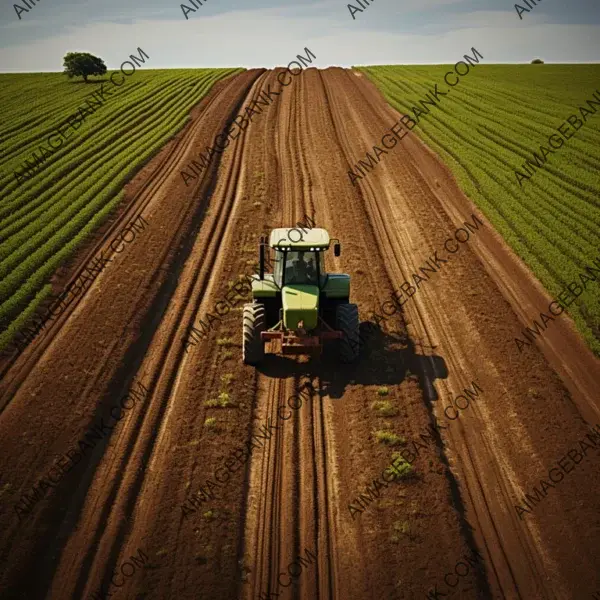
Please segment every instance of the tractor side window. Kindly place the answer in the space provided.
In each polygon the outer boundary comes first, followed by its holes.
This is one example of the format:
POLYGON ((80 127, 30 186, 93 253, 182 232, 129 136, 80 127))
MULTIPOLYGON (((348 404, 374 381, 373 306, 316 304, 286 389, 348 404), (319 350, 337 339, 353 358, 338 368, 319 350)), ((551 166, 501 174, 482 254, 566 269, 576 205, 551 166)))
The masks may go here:
POLYGON ((285 265, 285 284, 307 284, 318 285, 317 278, 317 271, 315 261, 315 252, 289 251, 287 253, 285 265))
POLYGON ((284 260, 284 252, 280 250, 275 250, 274 267, 273 274, 274 272, 274 280, 277 285, 281 287, 282 285, 283 268, 284 260))

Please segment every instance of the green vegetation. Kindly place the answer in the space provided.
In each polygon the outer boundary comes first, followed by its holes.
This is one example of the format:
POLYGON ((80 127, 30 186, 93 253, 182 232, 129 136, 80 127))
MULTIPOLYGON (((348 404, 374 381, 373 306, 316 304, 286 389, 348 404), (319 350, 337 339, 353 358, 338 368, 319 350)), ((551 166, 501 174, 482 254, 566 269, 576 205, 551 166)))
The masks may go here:
POLYGON ((1 488, 0 489, 0 496, 5 492, 9 491, 11 489, 12 485, 13 484, 7 483, 1 488))
POLYGON ((208 429, 216 429, 217 422, 215 417, 205 418, 205 427, 208 429))
POLYGON ((406 443, 405 439, 389 431, 379 430, 373 433, 374 436, 378 442, 383 443, 387 445, 394 446, 400 445, 406 443))
POLYGON ((385 396, 389 394, 389 389, 386 387, 380 387, 377 392, 379 396, 385 396))
MULTIPOLYGON (((543 69, 528 65, 481 65, 475 65, 451 91, 443 78, 449 66, 382 66, 358 68, 372 79, 392 106, 402 113, 412 114, 411 110, 437 83, 439 91, 448 93, 428 114, 422 115, 414 132, 439 154, 452 170, 462 189, 527 265, 554 298, 570 283, 579 280, 579 274, 600 257, 600 177, 600 116, 592 114, 577 132, 570 125, 567 133, 574 135, 547 157, 548 161, 520 186, 515 174, 527 159, 534 160, 532 152, 540 153, 540 145, 548 146, 548 137, 572 115, 582 118, 578 107, 587 105, 598 85, 600 65, 545 65, 543 69)), ((597 282, 588 282, 586 291, 567 309, 592 349, 600 355, 600 292, 597 282)), ((401 143, 392 152, 400 152, 401 143)))
POLYGON ((395 533, 391 535, 390 540, 394 543, 400 543, 402 536, 410 536, 410 526, 409 522, 405 521, 395 521, 393 524, 393 529, 395 533))
MULTIPOLYGON (((230 396, 228 392, 222 389, 217 399, 210 399, 204 402, 204 406, 211 408, 222 408, 235 407, 238 405, 230 400, 230 396)), ((220 377, 222 387, 226 388, 234 379, 233 373, 226 373, 220 377)), ((223 340, 230 340, 230 338, 223 338, 223 340)))
POLYGON ((378 416, 387 417, 392 417, 398 415, 399 412, 397 408, 392 405, 390 401, 376 401, 372 403, 371 408, 377 412, 378 416))
POLYGON ((138 70, 117 89, 103 77, 106 100, 93 114, 88 114, 77 130, 63 128, 67 139, 47 157, 30 179, 18 183, 14 174, 42 146, 47 147, 49 134, 85 103, 84 98, 100 88, 101 82, 85 83, 70 81, 61 73, 0 74, 0 135, 3 139, 3 169, 0 175, 0 332, 0 350, 7 346, 13 337, 33 316, 41 301, 50 294, 49 278, 106 219, 123 199, 123 185, 185 125, 190 109, 206 95, 215 82, 240 69, 176 69, 172 70, 138 70))
POLYGON ((406 479, 413 475, 413 469, 412 465, 403 458, 399 452, 394 452, 392 455, 392 464, 394 464, 394 467, 389 467, 385 470, 397 480, 406 479))
POLYGON ((211 399, 204 402, 204 405, 208 407, 219 408, 223 408, 234 407, 237 405, 230 401, 230 395, 226 392, 221 392, 217 399, 211 399))
POLYGON ((226 386, 230 384, 234 379, 234 377, 233 373, 227 373, 221 376, 221 380, 222 384, 226 386))

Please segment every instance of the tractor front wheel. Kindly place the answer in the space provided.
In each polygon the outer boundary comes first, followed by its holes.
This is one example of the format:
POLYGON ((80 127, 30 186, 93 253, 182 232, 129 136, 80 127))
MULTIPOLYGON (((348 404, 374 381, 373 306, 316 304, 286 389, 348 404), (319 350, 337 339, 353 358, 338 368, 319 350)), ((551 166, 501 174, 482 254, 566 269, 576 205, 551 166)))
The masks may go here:
POLYGON ((360 342, 359 319, 358 308, 356 304, 347 303, 336 306, 336 328, 343 333, 342 337, 339 341, 339 352, 341 361, 345 363, 350 363, 354 362, 358 359, 360 347, 360 342))
POLYGON ((263 304, 255 302, 243 306, 243 360, 244 364, 253 365, 259 364, 264 358, 264 343, 261 339, 261 332, 266 329, 266 323, 265 308, 263 304))

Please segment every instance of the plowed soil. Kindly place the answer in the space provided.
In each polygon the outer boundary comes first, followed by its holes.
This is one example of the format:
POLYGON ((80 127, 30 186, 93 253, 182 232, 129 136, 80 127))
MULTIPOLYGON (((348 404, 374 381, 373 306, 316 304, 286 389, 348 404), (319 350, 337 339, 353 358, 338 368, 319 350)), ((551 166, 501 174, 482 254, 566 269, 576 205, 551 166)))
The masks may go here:
POLYGON ((599 450, 595 448, 521 520, 515 509, 557 462, 598 422, 600 364, 582 344, 566 314, 555 319, 534 345, 518 353, 513 338, 549 305, 550 298, 457 186, 449 172, 412 132, 354 187, 346 172, 400 117, 365 78, 344 69, 305 70, 193 184, 186 188, 179 173, 268 82, 277 90, 276 71, 252 70, 220 82, 193 112, 191 122, 130 184, 122 210, 55 285, 58 292, 129 218, 141 213, 150 226, 108 265, 84 296, 20 355, 5 362, 0 385, 0 561, 0 597, 8 599, 144 598, 211 599, 258 598, 344 600, 423 598, 437 585, 438 598, 587 598, 600 586, 599 450), (436 251, 449 261, 368 340, 357 366, 340 365, 330 351, 319 360, 270 355, 258 370, 241 364, 241 311, 235 310, 218 320, 208 338, 185 348, 191 327, 206 316, 257 256, 258 237, 274 227, 292 226, 307 214, 342 242, 342 256, 326 255, 327 270, 351 274, 351 296, 365 322, 436 251), (132 387, 135 378, 149 391, 96 447, 20 520, 14 508, 24 494, 132 387), (411 478, 389 484, 358 514, 348 507, 390 463, 393 450, 407 448, 436 422, 441 434, 421 449, 411 478), (197 511, 184 517, 181 507, 190 494, 205 486, 228 453, 250 441, 270 418, 276 429, 197 511), (475 213, 485 223, 449 258, 442 245, 475 213), (483 391, 453 421, 444 416, 444 409, 474 381, 483 391), (278 418, 278 408, 308 380, 314 388, 286 422, 278 418), (150 558, 118 587, 110 579, 140 548, 150 558), (383 419, 371 407, 383 385, 399 415, 383 419), (387 424, 407 443, 392 449, 373 438, 387 424), (226 390, 235 408, 211 408, 203 403, 226 390), (457 564, 479 553, 464 576, 457 564), (309 550, 317 559, 296 561, 309 550), (204 425, 209 417, 217 418, 214 429, 204 425))

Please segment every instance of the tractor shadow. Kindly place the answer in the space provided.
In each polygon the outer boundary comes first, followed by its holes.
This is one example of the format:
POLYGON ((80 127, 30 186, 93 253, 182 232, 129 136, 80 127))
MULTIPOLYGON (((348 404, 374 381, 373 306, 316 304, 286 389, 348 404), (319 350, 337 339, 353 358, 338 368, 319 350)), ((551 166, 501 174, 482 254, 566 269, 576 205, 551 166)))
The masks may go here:
POLYGON ((443 358, 432 353, 436 347, 426 346, 409 338, 406 334, 390 333, 384 331, 372 322, 361 323, 361 350, 359 360, 353 364, 342 364, 337 357, 337 350, 334 343, 326 345, 320 358, 301 359, 273 354, 267 354, 263 363, 258 369, 264 375, 275 378, 287 378, 291 376, 319 377, 323 393, 334 399, 343 397, 347 385, 384 385, 401 384, 410 373, 418 377, 421 388, 424 392, 427 401, 438 400, 438 395, 433 384, 436 379, 444 379, 448 377, 448 369, 443 358))

